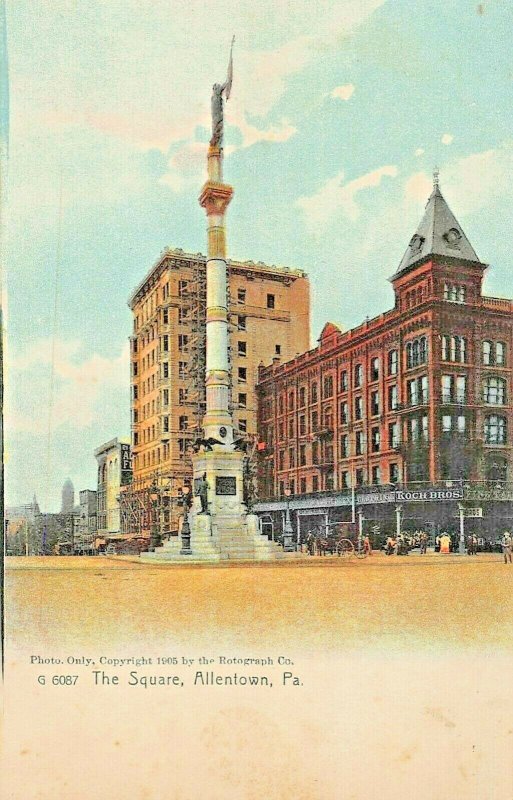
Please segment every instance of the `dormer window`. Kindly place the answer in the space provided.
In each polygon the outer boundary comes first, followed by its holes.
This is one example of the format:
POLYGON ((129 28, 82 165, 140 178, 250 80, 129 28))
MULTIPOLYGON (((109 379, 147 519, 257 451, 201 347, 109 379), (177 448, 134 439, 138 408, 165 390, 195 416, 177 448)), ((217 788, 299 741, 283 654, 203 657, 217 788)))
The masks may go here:
POLYGON ((412 254, 419 253, 422 248, 425 239, 416 233, 412 238, 409 245, 412 254))
POLYGON ((460 243, 462 236, 461 232, 456 228, 452 227, 442 236, 446 241, 448 246, 455 249, 459 249, 460 243))

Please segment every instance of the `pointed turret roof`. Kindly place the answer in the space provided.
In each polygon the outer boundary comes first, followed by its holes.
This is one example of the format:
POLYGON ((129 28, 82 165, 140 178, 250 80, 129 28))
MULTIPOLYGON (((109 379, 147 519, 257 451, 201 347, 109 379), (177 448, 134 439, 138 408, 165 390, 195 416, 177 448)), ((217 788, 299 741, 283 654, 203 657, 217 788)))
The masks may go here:
POLYGON ((399 275, 417 263, 432 255, 450 257, 478 263, 482 263, 447 203, 440 190, 437 171, 435 172, 433 190, 427 202, 423 217, 403 256, 396 274, 399 275))

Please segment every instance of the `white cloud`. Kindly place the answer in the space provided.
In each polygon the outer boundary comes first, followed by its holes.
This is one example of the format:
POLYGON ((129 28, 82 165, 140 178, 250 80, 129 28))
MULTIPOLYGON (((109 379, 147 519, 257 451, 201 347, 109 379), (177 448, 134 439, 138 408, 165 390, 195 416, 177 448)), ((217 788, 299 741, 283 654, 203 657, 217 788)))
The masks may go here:
POLYGON ((360 209, 355 198, 358 193, 367 189, 378 187, 384 177, 396 177, 399 169, 394 165, 387 165, 365 174, 349 182, 344 184, 344 171, 329 179, 314 195, 299 198, 296 203, 304 212, 307 224, 313 232, 322 233, 339 214, 343 215, 351 221, 356 221, 360 215, 360 209))
POLYGON ((472 154, 449 164, 440 170, 440 184, 443 191, 450 195, 457 216, 469 214, 493 205, 502 198, 513 199, 513 184, 510 179, 513 169, 513 143, 509 142, 497 148, 472 154))
POLYGON ((10 433, 28 432, 36 436, 46 434, 50 425, 53 431, 64 426, 70 426, 74 429, 85 429, 102 418, 102 400, 110 396, 112 392, 120 389, 128 391, 129 381, 129 349, 127 343, 118 357, 108 358, 95 353, 84 355, 86 348, 81 341, 56 340, 53 346, 51 337, 35 339, 22 352, 10 354, 7 369, 7 379, 6 427, 10 433), (50 399, 51 364, 53 360, 53 382, 52 403, 50 399))
POLYGON ((424 148, 417 148, 415 151, 415 156, 420 157, 418 156, 422 156, 425 152, 424 148))
POLYGON ((334 98, 338 98, 344 101, 348 101, 352 96, 355 90, 355 86, 351 83, 336 87, 331 91, 330 96, 334 98))
POLYGON ((269 117, 285 93, 289 79, 305 70, 321 51, 339 46, 340 40, 365 21, 386 0, 321 0, 313 6, 305 0, 292 4, 276 4, 275 0, 262 0, 256 8, 253 0, 221 0, 208 10, 208 23, 195 4, 169 4, 168 0, 153 0, 150 15, 141 10, 140 0, 111 0, 102 6, 102 14, 78 13, 72 0, 55 0, 50 9, 46 0, 21 1, 12 11, 10 20, 11 124, 12 157, 18 174, 27 173, 19 194, 31 197, 31 205, 45 204, 48 190, 56 176, 48 168, 63 162, 79 164, 86 179, 81 181, 80 203, 103 197, 105 193, 126 195, 125 187, 118 182, 123 175, 135 189, 141 164, 130 152, 157 149, 170 158, 170 170, 163 180, 177 192, 189 185, 190 167, 170 149, 181 144, 192 156, 199 128, 210 128, 210 83, 224 78, 230 35, 223 36, 227 23, 236 34, 233 93, 226 107, 226 122, 240 131, 239 148, 261 142, 282 143, 297 132, 291 121, 269 117), (97 158, 111 144, 120 165, 108 181, 97 165, 97 158), (80 139, 90 142, 95 155, 85 154, 81 163, 75 147, 80 139))
POLYGON ((445 145, 449 145, 453 142, 454 138, 453 134, 448 133, 444 133, 441 138, 441 143, 445 145))

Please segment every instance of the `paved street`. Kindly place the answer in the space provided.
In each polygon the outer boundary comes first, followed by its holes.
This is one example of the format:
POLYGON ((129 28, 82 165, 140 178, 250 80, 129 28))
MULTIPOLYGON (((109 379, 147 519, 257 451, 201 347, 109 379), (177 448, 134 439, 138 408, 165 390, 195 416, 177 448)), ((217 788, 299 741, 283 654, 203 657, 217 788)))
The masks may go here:
POLYGON ((390 557, 377 553, 367 559, 310 558, 295 564, 250 564, 210 567, 147 566, 132 558, 12 558, 7 560, 6 584, 7 640, 24 649, 44 640, 47 647, 96 646, 107 639, 112 645, 128 646, 143 635, 146 649, 158 646, 164 634, 168 646, 211 645, 213 628, 217 645, 257 648, 265 631, 265 646, 287 647, 297 652, 317 650, 329 652, 390 646, 401 649, 512 648, 513 624, 509 611, 513 584, 513 567, 504 565, 501 554, 484 554, 476 557, 439 555, 390 557))

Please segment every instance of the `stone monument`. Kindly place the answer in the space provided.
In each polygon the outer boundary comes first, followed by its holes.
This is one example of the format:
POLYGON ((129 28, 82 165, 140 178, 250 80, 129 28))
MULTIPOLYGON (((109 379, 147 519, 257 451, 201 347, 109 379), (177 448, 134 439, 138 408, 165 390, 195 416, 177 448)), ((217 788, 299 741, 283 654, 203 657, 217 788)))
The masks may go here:
POLYGON ((285 554, 281 547, 260 534, 258 516, 249 513, 245 501, 245 454, 234 437, 233 419, 229 407, 230 374, 228 350, 227 257, 225 226, 225 214, 233 195, 233 188, 223 181, 224 98, 229 99, 232 84, 233 42, 225 84, 214 84, 211 103, 212 115, 212 130, 207 159, 207 180, 200 194, 199 203, 205 210, 207 218, 208 243, 206 267, 207 298, 206 309, 206 411, 203 421, 203 438, 198 440, 193 458, 193 499, 187 522, 190 526, 190 550, 180 552, 180 543, 175 539, 153 553, 142 555, 145 559, 176 560, 190 563, 196 561, 216 561, 228 559, 251 560, 270 560, 296 554, 285 554))

